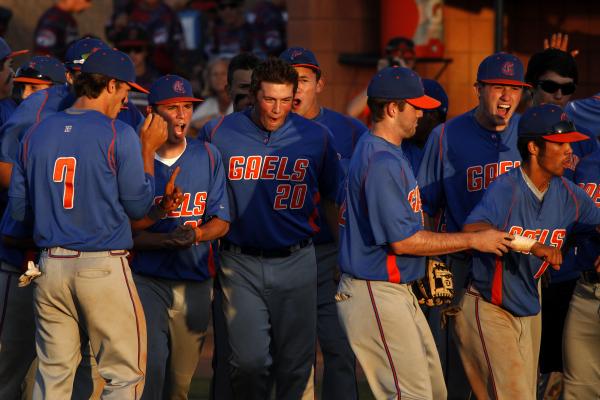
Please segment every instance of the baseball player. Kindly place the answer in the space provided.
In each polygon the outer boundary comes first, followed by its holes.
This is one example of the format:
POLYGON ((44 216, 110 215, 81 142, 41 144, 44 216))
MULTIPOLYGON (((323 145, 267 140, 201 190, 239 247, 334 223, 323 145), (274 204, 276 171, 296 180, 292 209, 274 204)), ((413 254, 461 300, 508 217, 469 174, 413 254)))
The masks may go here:
MULTIPOLYGON (((231 348, 229 344, 223 306, 223 291, 217 274, 214 278, 214 284, 212 308, 213 334, 214 345, 212 362, 213 372, 210 387, 210 398, 214 400, 225 400, 233 398, 229 373, 229 361, 231 354, 231 348)), ((251 53, 241 53, 230 60, 227 76, 227 90, 232 101, 234 112, 244 111, 250 104, 250 98, 249 94, 252 72, 260 62, 260 59, 251 53)), ((218 117, 205 124, 199 133, 198 139, 202 141, 209 137, 211 133, 222 121, 224 117, 218 117)))
MULTIPOLYGON (((518 117, 515 113, 524 88, 528 86, 524 81, 524 69, 520 60, 515 56, 505 53, 496 53, 485 58, 478 67, 475 89, 479 102, 476 108, 452 119, 434 129, 428 138, 417 177, 421 191, 423 209, 428 216, 433 217, 443 210, 446 230, 450 232, 459 232, 469 212, 480 200, 488 186, 496 177, 520 164, 520 156, 516 147, 518 117)), ((445 374, 448 383, 449 397, 466 398, 470 393, 467 380, 449 330, 443 343, 449 343, 445 352, 442 356, 445 374)), ((468 254, 462 252, 447 256, 447 262, 454 274, 456 293, 455 304, 459 299, 466 283, 470 262, 468 254)), ((454 323, 450 318, 449 327, 454 323)))
MULTIPOLYGON (((337 231, 335 241, 332 233, 325 224, 314 238, 317 267, 317 334, 323 358, 324 365, 322 391, 322 398, 327 399, 339 398, 356 399, 358 395, 355 373, 355 358, 349 343, 340 326, 334 299, 337 287, 335 279, 337 267, 337 231)), ((302 116, 325 125, 332 133, 334 140, 333 144, 343 165, 347 165, 360 135, 366 131, 367 127, 357 120, 320 106, 318 96, 324 88, 325 82, 321 75, 321 69, 313 51, 300 47, 292 47, 281 53, 280 58, 294 67, 298 74, 298 88, 293 103, 293 111, 302 116)))
MULTIPOLYGON (((577 251, 574 264, 576 269, 581 275, 573 294, 565 322, 563 339, 564 389, 563 396, 567 400, 600 398, 600 354, 598 350, 600 343, 600 316, 597 312, 600 308, 600 258, 600 240, 599 233, 585 235, 585 239, 577 245, 577 251)), ((600 208, 600 149, 582 159, 576 168, 575 181, 590 197, 596 206, 600 208)))
POLYGON ((3 38, 0 38, 0 123, 4 123, 8 117, 13 112, 17 105, 12 101, 11 97, 13 86, 13 77, 12 62, 13 58, 28 52, 28 50, 13 51, 3 38))
POLYGON ((402 149, 404 153, 409 160, 415 174, 418 172, 423 156, 426 142, 432 130, 437 126, 445 122, 446 120, 448 108, 448 97, 442 86, 435 80, 426 79, 422 79, 425 96, 426 95, 440 101, 440 106, 432 110, 423 110, 423 117, 420 117, 415 136, 402 142, 402 149))
POLYGON ((548 104, 530 108, 522 115, 518 128, 518 146, 524 165, 501 176, 489 187, 481 201, 472 211, 465 222, 464 231, 475 232, 492 227, 507 231, 516 237, 510 247, 516 251, 500 257, 475 252, 473 256, 472 280, 460 304, 461 309, 456 316, 455 332, 459 351, 472 388, 477 398, 501 399, 506 398, 536 399, 537 364, 540 344, 540 314, 539 279, 549 265, 557 269, 562 262, 561 248, 568 234, 578 229, 578 225, 600 225, 600 211, 582 189, 562 176, 572 152, 569 143, 590 138, 578 132, 559 106, 548 104))
POLYGON ((446 390, 438 353, 430 330, 409 283, 421 278, 425 271, 425 256, 440 254, 474 248, 499 254, 506 250, 509 242, 507 233, 491 230, 478 235, 457 233, 451 234, 424 231, 419 189, 410 164, 401 149, 402 140, 414 136, 418 120, 422 115, 422 109, 434 109, 441 104, 436 100, 424 95, 421 79, 414 71, 401 67, 387 67, 375 74, 367 88, 368 102, 373 120, 372 130, 362 136, 352 157, 346 182, 345 200, 340 213, 340 251, 339 260, 342 276, 336 297, 340 320, 352 347, 364 371, 374 396, 380 398, 446 399, 446 390))
MULTIPOLYGON (((4 206, 2 208, 4 214, 0 223, 0 230, 15 240, 16 248, 5 245, 4 241, 0 241, 0 311, 0 377, 0 399, 15 399, 20 397, 22 383, 26 377, 31 364, 35 357, 35 329, 32 302, 32 286, 17 290, 18 278, 22 271, 22 267, 31 256, 27 251, 33 252, 36 248, 31 241, 31 233, 30 228, 13 220, 8 212, 4 212, 6 191, 2 192, 4 206)), ((32 57, 31 62, 20 68, 17 72, 14 86, 21 85, 26 87, 20 92, 24 95, 30 90, 27 86, 48 85, 53 84, 53 80, 65 79, 65 69, 59 61, 49 57, 32 57)), ((28 386, 32 386, 33 377, 31 377, 31 385, 28 381, 28 386)))
POLYGON ((134 236, 135 254, 132 261, 133 276, 145 314, 148 332, 148 353, 146 381, 142 399, 182 399, 187 397, 191 380, 197 365, 209 320, 212 286, 212 279, 218 266, 216 239, 224 235, 228 229, 229 209, 222 160, 219 152, 209 143, 186 139, 193 110, 193 104, 202 100, 194 98, 191 85, 187 80, 175 75, 168 75, 157 79, 150 89, 148 113, 156 113, 167 121, 168 139, 156 152, 154 164, 156 185, 155 199, 162 197, 164 187, 176 169, 181 168, 176 180, 183 189, 183 202, 180 208, 166 215, 147 228, 152 233, 170 233, 182 226, 188 226, 194 234, 191 243, 167 248, 140 246, 134 236))
POLYGON ((268 396, 271 378, 275 383, 277 399, 314 398, 311 372, 315 354, 316 330, 316 295, 317 271, 312 236, 319 230, 320 218, 316 206, 321 201, 328 221, 335 220, 335 200, 339 179, 339 166, 330 131, 325 127, 291 112, 299 75, 295 69, 280 59, 270 59, 253 70, 250 92, 254 104, 252 108, 225 116, 217 128, 213 130, 209 139, 221 152, 227 174, 232 216, 230 231, 221 242, 221 267, 218 272, 223 291, 223 305, 231 349, 231 379, 234 398, 264 398, 268 396))
POLYGON ((38 363, 34 399, 50 398, 62 399, 71 397, 75 369, 79 363, 82 332, 87 336, 98 365, 98 371, 106 383, 103 393, 105 399, 138 399, 143 388, 146 356, 146 332, 144 316, 126 259, 127 251, 132 245, 129 217, 136 219, 146 214, 154 197, 154 153, 166 139, 166 126, 161 117, 152 115, 147 118, 140 135, 141 142, 131 127, 115 119, 130 89, 144 90, 134 83, 134 65, 124 53, 111 50, 99 50, 89 56, 73 85, 77 98, 72 107, 48 117, 32 127, 22 141, 18 163, 14 165, 9 192, 11 215, 16 221, 33 221, 33 237, 37 247, 44 249, 40 259, 41 274, 34 289, 34 306, 38 363))

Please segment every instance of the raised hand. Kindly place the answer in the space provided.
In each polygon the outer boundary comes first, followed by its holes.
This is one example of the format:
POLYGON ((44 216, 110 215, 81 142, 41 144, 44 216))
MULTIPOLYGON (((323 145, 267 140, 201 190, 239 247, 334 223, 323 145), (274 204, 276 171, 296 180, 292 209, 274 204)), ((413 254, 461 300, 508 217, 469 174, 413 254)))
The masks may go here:
MULTIPOLYGON (((550 39, 546 38, 544 41, 543 46, 544 50, 551 48, 554 49, 558 49, 563 51, 568 52, 568 44, 569 38, 568 34, 564 34, 560 33, 555 33, 551 35, 550 39)), ((579 54, 579 50, 575 49, 570 51, 571 57, 575 57, 579 54)))
POLYGON ((544 245, 538 242, 536 242, 531 249, 531 254, 547 262, 554 270, 559 270, 562 263, 563 259, 562 253, 559 248, 555 247, 549 246, 544 245))
POLYGON ((171 176, 165 187, 165 191, 160 203, 160 207, 167 212, 173 211, 177 209, 181 206, 183 199, 183 194, 180 188, 175 185, 175 181, 181 169, 179 165, 174 171, 171 176))
POLYGON ((140 138, 142 145, 142 151, 154 154, 165 142, 167 139, 168 133, 166 121, 159 115, 154 113, 149 113, 144 122, 140 131, 140 138))

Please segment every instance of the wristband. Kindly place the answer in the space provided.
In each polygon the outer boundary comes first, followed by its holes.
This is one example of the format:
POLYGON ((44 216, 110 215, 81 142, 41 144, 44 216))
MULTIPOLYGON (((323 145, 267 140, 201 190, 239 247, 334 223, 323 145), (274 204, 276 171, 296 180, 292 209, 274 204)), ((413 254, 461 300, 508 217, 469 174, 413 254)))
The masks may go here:
POLYGON ((148 213, 147 212, 147 217, 154 221, 157 221, 162 219, 166 217, 168 213, 168 212, 158 205, 152 205, 148 213))
POLYGON ((523 252, 529 252, 531 249, 537 242, 536 240, 531 238, 518 235, 514 235, 514 239, 510 242, 510 248, 516 251, 523 252))

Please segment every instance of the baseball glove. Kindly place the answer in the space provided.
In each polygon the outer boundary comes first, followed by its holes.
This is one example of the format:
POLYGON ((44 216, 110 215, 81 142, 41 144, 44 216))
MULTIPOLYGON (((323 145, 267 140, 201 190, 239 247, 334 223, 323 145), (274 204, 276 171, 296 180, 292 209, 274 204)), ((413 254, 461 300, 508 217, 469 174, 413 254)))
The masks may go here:
POLYGON ((438 306, 451 303, 454 295, 453 278, 452 273, 445 263, 439 259, 435 258, 427 258, 426 275, 421 279, 414 282, 412 288, 420 304, 424 304, 430 307, 438 306))

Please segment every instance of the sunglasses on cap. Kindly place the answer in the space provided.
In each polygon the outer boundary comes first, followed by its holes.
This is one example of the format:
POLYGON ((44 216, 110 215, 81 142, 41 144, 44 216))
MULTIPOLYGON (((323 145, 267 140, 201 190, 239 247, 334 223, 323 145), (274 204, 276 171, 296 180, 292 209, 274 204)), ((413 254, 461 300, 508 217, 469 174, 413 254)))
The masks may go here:
POLYGON ((538 137, 542 134, 547 135, 562 134, 574 132, 577 132, 575 125, 571 120, 567 120, 565 121, 561 121, 552 126, 551 129, 546 130, 543 132, 534 132, 529 134, 523 135, 519 135, 525 137, 538 137))
POLYGON ((16 72, 14 76, 16 78, 28 78, 37 79, 45 81, 52 82, 53 80, 48 76, 41 73, 37 70, 33 68, 27 67, 20 67, 16 72))
POLYGON ((563 95, 570 95, 574 93, 576 89, 575 83, 571 82, 563 84, 560 84, 554 81, 550 80, 539 80, 537 86, 547 93, 554 94, 560 89, 563 95))

